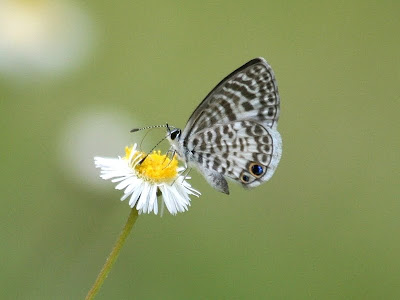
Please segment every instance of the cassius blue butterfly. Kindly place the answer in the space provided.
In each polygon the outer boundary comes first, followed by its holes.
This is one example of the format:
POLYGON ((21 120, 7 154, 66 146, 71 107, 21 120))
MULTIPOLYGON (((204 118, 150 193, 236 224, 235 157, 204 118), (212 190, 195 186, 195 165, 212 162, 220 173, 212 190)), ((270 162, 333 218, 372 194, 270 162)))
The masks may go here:
MULTIPOLYGON (((255 187, 270 179, 276 170, 282 154, 282 140, 277 128, 280 111, 280 100, 277 83, 272 69, 264 58, 255 58, 237 69, 226 77, 207 95, 190 116, 184 129, 171 128, 167 125, 167 136, 173 150, 180 160, 184 161, 187 167, 195 167, 204 176, 208 183, 218 191, 229 194, 229 189, 226 179, 227 178, 239 183, 244 187, 249 188, 255 187)), ((140 130, 134 128, 132 132, 140 130)))

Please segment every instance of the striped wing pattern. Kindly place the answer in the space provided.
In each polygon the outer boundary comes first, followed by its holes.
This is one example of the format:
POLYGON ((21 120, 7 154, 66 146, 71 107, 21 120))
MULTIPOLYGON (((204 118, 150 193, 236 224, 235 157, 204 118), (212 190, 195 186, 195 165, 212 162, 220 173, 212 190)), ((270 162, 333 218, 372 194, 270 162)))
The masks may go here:
POLYGON ((276 129, 280 111, 280 101, 276 79, 271 67, 263 58, 257 58, 250 61, 227 76, 212 90, 194 111, 188 121, 179 139, 176 149, 178 153, 188 164, 197 167, 211 185, 218 190, 228 194, 229 189, 224 176, 240 183, 245 187, 255 187, 271 178, 279 162, 282 151, 281 137, 276 129))

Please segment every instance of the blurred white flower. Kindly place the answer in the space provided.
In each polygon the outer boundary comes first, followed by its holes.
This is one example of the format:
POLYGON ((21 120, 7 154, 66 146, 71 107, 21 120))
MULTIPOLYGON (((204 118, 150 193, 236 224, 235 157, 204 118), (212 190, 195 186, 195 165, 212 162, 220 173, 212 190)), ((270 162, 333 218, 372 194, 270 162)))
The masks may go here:
MULTIPOLYGON (((58 133, 58 137, 57 148, 55 148, 57 161, 61 173, 66 181, 76 184, 82 188, 103 194, 107 188, 99 178, 98 173, 93 167, 93 154, 100 150, 115 156, 120 153, 120 149, 126 145, 126 141, 131 139, 132 135, 129 131, 133 124, 137 124, 142 123, 133 114, 129 114, 115 107, 99 107, 93 106, 77 112, 65 118, 65 123, 58 133)), ((151 147, 155 144, 150 140, 143 141, 143 147, 151 147)))
POLYGON ((119 182, 115 189, 124 190, 124 194, 120 200, 124 200, 130 196, 129 204, 132 208, 136 206, 139 213, 158 213, 158 207, 157 194, 160 193, 163 199, 162 205, 165 205, 170 213, 174 215, 178 212, 183 212, 187 210, 190 205, 190 199, 189 195, 199 196, 201 193, 196 190, 186 181, 184 176, 179 175, 178 161, 174 156, 172 160, 165 155, 161 155, 159 151, 147 155, 144 153, 136 150, 136 144, 132 147, 126 147, 125 151, 126 155, 122 158, 110 158, 94 157, 96 167, 101 168, 101 178, 107 180, 112 178, 112 182, 119 182))
POLYGON ((33 79, 37 76, 43 77, 47 75, 48 77, 60 74, 79 64, 88 52, 93 40, 92 29, 87 15, 77 6, 65 0, 0 0, 0 72, 7 77, 14 77, 26 79, 33 79))

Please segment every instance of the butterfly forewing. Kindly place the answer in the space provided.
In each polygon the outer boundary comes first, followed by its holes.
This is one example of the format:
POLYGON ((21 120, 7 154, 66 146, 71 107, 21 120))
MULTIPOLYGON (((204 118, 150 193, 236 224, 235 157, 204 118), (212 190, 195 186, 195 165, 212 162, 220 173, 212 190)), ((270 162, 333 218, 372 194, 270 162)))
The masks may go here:
POLYGON ((220 124, 240 120, 254 120, 269 127, 276 127, 277 121, 279 117, 279 106, 280 102, 277 85, 273 71, 267 62, 262 58, 256 58, 241 67, 233 72, 224 79, 213 89, 196 109, 190 117, 182 135, 183 139, 205 128, 208 128, 215 124, 220 124))

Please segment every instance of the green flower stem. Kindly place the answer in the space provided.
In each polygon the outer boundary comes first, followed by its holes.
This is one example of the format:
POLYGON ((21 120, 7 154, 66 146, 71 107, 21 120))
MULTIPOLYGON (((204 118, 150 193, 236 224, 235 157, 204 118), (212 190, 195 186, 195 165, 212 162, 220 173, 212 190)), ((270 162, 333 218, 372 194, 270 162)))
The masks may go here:
POLYGON ((138 217, 138 212, 135 207, 131 209, 130 214, 126 223, 111 252, 106 261, 95 282, 90 290, 87 295, 85 299, 88 300, 94 299, 95 296, 99 290, 111 269, 118 256, 123 245, 138 217))

